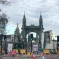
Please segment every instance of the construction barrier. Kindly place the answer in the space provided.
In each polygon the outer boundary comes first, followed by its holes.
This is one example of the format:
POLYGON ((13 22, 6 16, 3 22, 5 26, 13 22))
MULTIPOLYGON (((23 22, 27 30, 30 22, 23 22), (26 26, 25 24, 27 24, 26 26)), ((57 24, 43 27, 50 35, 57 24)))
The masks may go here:
POLYGON ((50 49, 50 54, 57 54, 57 53, 56 49, 50 49))
POLYGON ((12 49, 15 50, 18 55, 18 49, 12 49))
POLYGON ((44 49, 43 52, 45 54, 49 54, 50 53, 48 49, 44 49))
POLYGON ((20 53, 22 54, 26 54, 26 49, 20 49, 20 53))
POLYGON ((45 49, 44 48, 43 53, 47 55, 48 54, 57 54, 59 52, 59 49, 57 53, 57 50, 55 49, 45 49))
POLYGON ((16 56, 16 51, 15 50, 11 50, 9 54, 11 55, 9 56, 16 56))

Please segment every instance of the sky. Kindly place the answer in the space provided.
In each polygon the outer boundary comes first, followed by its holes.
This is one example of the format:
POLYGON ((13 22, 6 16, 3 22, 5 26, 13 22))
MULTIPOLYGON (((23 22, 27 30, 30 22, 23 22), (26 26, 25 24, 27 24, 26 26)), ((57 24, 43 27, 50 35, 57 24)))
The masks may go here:
POLYGON ((33 24, 37 26, 39 25, 40 11, 43 19, 43 23, 44 31, 52 30, 52 33, 55 35, 59 35, 59 0, 9 0, 11 3, 8 5, 4 5, 0 4, 0 7, 2 11, 3 12, 7 15, 8 21, 6 28, 7 34, 14 34, 14 32, 16 27, 17 21, 19 24, 19 29, 21 33, 22 24, 23 16, 25 11, 26 21, 26 25, 27 25, 31 26, 29 25, 33 24))

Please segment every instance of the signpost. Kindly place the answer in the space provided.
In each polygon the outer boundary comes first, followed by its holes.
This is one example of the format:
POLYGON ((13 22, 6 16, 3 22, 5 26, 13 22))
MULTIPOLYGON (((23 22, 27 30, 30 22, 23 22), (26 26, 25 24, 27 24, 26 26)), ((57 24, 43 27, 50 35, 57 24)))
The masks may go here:
POLYGON ((1 56, 2 54, 2 39, 3 35, 1 33, 0 35, 0 44, 1 42, 0 46, 1 50, 1 56))
POLYGON ((33 51, 38 51, 38 44, 34 44, 36 45, 33 45, 33 51))
POLYGON ((33 47, 33 53, 39 54, 38 53, 38 44, 34 44, 33 47))
POLYGON ((59 52, 58 49, 59 51, 59 36, 57 36, 57 52, 59 52))
POLYGON ((8 46, 8 53, 12 50, 13 46, 14 45, 9 43, 8 46))

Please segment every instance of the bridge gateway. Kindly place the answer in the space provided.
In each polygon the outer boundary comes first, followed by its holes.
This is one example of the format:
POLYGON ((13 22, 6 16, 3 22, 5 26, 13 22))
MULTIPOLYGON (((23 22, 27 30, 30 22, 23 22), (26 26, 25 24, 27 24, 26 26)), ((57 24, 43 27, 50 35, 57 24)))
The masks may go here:
POLYGON ((22 38, 27 46, 26 42, 27 43, 26 35, 31 32, 33 32, 38 33, 36 34, 40 37, 36 40, 38 40, 38 44, 41 44, 41 38, 42 40, 41 35, 42 33, 44 28, 43 27, 43 22, 42 15, 40 13, 39 24, 38 26, 33 25, 29 26, 26 25, 26 20, 25 13, 23 17, 22 28, 22 33, 21 31, 22 38))

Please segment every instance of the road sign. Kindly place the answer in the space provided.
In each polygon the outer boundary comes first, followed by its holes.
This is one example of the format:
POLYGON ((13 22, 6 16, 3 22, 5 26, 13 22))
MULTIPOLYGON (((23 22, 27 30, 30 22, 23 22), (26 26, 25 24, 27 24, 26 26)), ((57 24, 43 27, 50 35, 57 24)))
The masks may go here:
POLYGON ((34 44, 36 45, 33 45, 33 51, 38 51, 38 44, 34 44))
POLYGON ((13 46, 13 44, 9 43, 8 44, 8 53, 12 50, 13 46))

